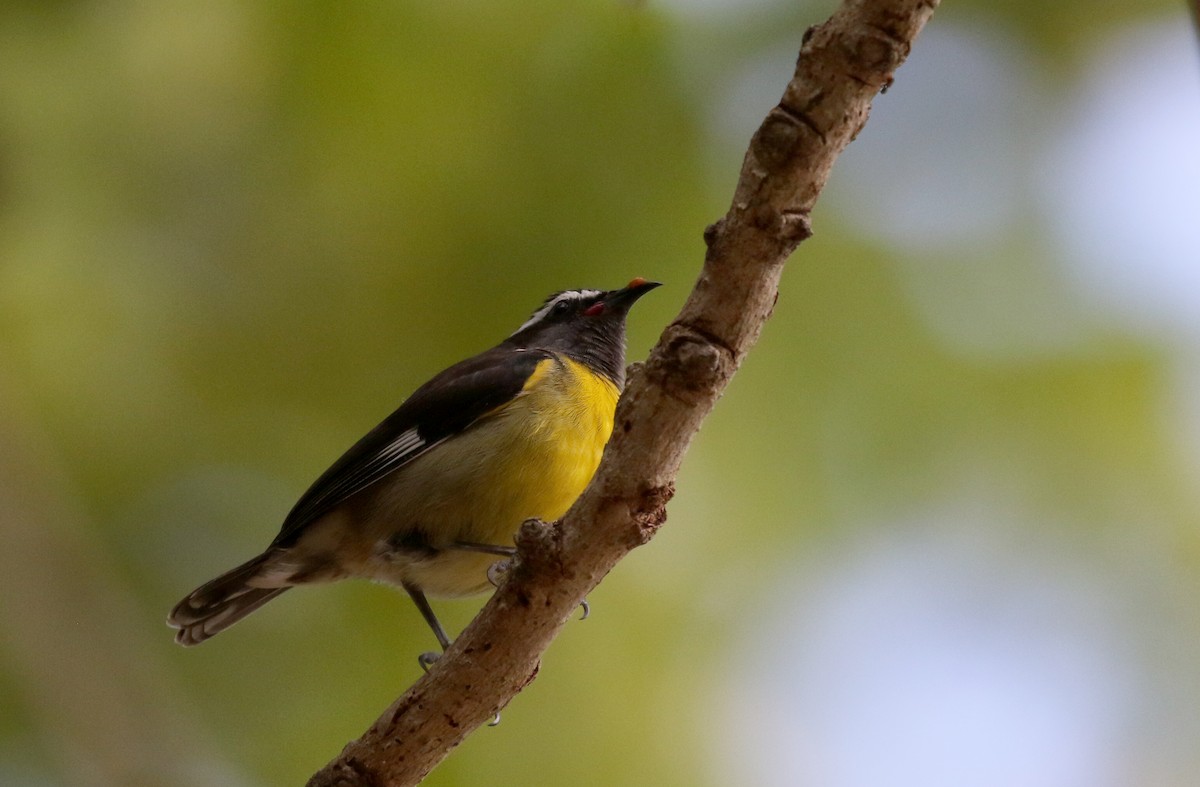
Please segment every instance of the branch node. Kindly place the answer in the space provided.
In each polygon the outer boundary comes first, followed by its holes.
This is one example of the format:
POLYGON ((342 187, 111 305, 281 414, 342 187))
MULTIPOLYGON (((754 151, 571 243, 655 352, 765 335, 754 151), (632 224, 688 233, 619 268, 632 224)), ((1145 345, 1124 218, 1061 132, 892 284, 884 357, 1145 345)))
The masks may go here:
POLYGON ((632 512, 635 527, 633 531, 632 546, 642 546, 650 541, 667 519, 666 505, 674 495, 675 489, 674 482, 659 486, 647 488, 640 491, 637 503, 632 512))
POLYGON ((705 229, 703 235, 706 247, 710 248, 713 246, 724 227, 725 219, 723 218, 708 225, 705 229))
POLYGON ((809 210, 801 209, 790 209, 782 212, 781 217, 781 234, 784 239, 797 244, 813 236, 813 232, 809 210))
POLYGON ((537 571, 547 566, 561 566, 561 533, 557 523, 547 523, 535 518, 524 520, 516 535, 517 555, 518 562, 512 568, 526 568, 537 571))
POLYGON ((846 42, 851 49, 851 59, 856 71, 854 78, 864 84, 869 85, 877 89, 890 82, 895 71, 908 55, 910 46, 893 27, 885 24, 872 24, 866 26, 862 34, 846 42))
MULTIPOLYGON (((766 170, 765 175, 784 169, 786 164, 793 158, 796 150, 803 142, 803 135, 800 129, 805 129, 825 143, 827 138, 824 133, 804 110, 794 106, 786 106, 782 102, 770 111, 751 141, 751 148, 757 162, 766 170)), ((820 99, 817 95, 814 100, 820 99)))
POLYGON ((781 101, 773 110, 796 123, 805 126, 824 143, 828 140, 826 134, 809 115, 808 110, 820 103, 824 96, 823 92, 818 90, 811 95, 804 108, 795 107, 781 101))
POLYGON ((722 351, 732 359, 737 356, 735 350, 730 343, 714 332, 706 328, 699 324, 692 323, 685 326, 679 322, 680 327, 685 327, 705 342, 712 345, 722 351))
POLYGON ((733 350, 722 339, 695 325, 676 322, 669 327, 663 338, 666 343, 663 352, 655 357, 648 371, 663 391, 676 399, 689 404, 698 401, 732 372, 733 350))

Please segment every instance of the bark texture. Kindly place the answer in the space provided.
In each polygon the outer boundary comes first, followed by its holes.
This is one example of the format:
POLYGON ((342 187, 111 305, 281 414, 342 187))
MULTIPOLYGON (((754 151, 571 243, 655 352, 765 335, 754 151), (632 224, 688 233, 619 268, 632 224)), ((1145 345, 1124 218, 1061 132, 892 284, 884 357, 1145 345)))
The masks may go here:
POLYGON ((650 540, 664 521, 678 468, 692 439, 758 336, 773 308, 784 263, 799 243, 811 234, 809 215, 838 155, 865 125, 873 97, 889 85, 938 0, 846 0, 828 21, 805 32, 795 72, 778 105, 770 111, 750 142, 728 214, 705 230, 707 251, 700 277, 680 314, 667 328, 644 364, 635 364, 617 411, 615 432, 592 484, 560 523, 527 522, 518 534, 519 560, 487 605, 430 672, 413 685, 358 739, 308 781, 309 787, 377 787, 416 784, 474 729, 487 721, 536 677, 542 653, 586 596, 626 553, 650 540))

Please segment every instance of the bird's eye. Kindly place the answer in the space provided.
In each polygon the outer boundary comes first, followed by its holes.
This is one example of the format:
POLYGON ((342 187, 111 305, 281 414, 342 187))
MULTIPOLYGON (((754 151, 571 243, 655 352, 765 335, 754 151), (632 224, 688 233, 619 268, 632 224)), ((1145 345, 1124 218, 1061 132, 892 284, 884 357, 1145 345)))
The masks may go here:
POLYGON ((564 315, 571 310, 571 303, 567 301, 560 301, 553 307, 552 312, 553 315, 560 316, 564 315))

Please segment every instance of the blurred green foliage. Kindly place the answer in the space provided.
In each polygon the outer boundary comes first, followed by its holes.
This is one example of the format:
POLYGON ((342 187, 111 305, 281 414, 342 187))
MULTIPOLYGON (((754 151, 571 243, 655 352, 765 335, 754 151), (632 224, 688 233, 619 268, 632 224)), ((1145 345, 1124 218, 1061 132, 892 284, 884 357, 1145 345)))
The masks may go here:
MULTIPOLYGON (((0 7, 0 468, 20 468, 0 485, 0 535, 31 578, 0 601, 0 782, 7 784, 296 784, 333 756, 419 673, 414 656, 431 644, 408 600, 365 583, 294 592, 200 650, 177 649, 160 620, 183 592, 263 547, 297 495, 332 459, 432 373, 508 334, 549 291, 574 286, 616 287, 636 275, 667 281, 631 318, 631 358, 641 358, 682 302, 703 258, 702 229, 725 210, 742 154, 713 128, 736 71, 772 52, 793 52, 770 66, 785 78, 804 28, 825 18, 832 4, 723 6, 616 2, 215 3, 7 3, 0 7), (111 717, 129 717, 117 744, 93 733, 111 717), (43 644, 67 667, 47 672, 43 644), (70 692, 54 676, 74 672, 70 692)), ((709 744, 721 722, 712 695, 746 649, 771 647, 770 622, 750 616, 798 554, 817 555, 851 533, 918 511, 964 485, 987 488, 985 497, 1039 512, 1006 536, 1035 550, 1048 520, 1100 576, 1110 572, 1137 587, 1148 571, 1179 583, 1178 604, 1194 603, 1198 499, 1161 420, 1168 351, 1103 319, 1078 346, 1043 356, 999 359, 950 347, 915 304, 900 252, 856 237, 852 222, 825 206, 787 276, 775 319, 689 454, 667 529, 595 591, 591 621, 571 625, 547 655, 539 679, 505 711, 503 725, 476 734, 427 781, 430 785, 715 784, 709 744), (1102 545, 1135 543, 1150 528, 1176 562, 1139 570, 1102 545)), ((1169 13, 1171 3, 949 3, 933 24, 1019 39, 1051 95, 1068 92, 1086 53, 1115 29, 1169 13)), ((1003 277, 1056 264, 1036 226, 1030 239, 977 250, 1003 277)), ((870 126, 867 132, 900 157, 923 140, 870 126)), ((439 605, 453 630, 469 621, 477 602, 439 605)), ((748 135, 770 103, 736 119, 748 135)), ((1133 629, 1152 640, 1177 622, 1133 629)))

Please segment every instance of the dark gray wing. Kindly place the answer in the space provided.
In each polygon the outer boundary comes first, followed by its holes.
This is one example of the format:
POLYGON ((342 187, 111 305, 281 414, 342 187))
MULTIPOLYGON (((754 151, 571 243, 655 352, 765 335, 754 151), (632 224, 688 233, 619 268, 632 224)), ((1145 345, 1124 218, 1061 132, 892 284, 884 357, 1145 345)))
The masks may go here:
POLYGON ((316 480, 291 510, 272 546, 286 547, 294 543, 306 525, 328 512, 352 496, 396 471, 442 441, 464 430, 481 417, 510 401, 519 393, 539 362, 554 357, 546 351, 521 349, 503 344, 448 368, 417 389, 398 409, 356 443, 316 480))

